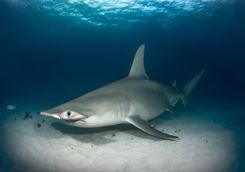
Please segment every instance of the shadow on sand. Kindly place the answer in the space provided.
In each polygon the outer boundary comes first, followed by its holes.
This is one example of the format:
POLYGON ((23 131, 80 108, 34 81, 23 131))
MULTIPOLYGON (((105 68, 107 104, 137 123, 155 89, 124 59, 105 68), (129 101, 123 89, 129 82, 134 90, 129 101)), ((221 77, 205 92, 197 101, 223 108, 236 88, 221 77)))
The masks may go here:
POLYGON ((129 135, 128 139, 131 140, 135 139, 135 137, 157 141, 161 141, 161 139, 156 138, 146 134, 133 126, 129 124, 121 124, 113 126, 106 127, 90 128, 82 128, 73 126, 69 126, 62 123, 57 122, 53 122, 51 126, 55 129, 59 131, 63 134, 69 135, 72 138, 81 142, 92 143, 96 145, 101 145, 117 141, 117 137, 118 137, 117 133, 120 132, 124 132, 128 134, 129 135))

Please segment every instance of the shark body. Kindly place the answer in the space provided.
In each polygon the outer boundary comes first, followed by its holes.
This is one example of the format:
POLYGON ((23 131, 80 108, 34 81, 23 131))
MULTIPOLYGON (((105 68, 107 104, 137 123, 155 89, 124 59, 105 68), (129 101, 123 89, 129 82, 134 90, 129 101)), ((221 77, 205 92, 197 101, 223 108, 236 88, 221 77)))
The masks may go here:
POLYGON ((144 64, 144 45, 141 45, 136 52, 132 66, 128 76, 120 80, 88 93, 75 99, 43 112, 40 114, 53 117, 63 121, 67 124, 79 127, 88 128, 110 126, 125 123, 129 123, 148 134, 155 137, 168 140, 174 140, 178 138, 177 136, 170 135, 157 130, 155 128, 151 127, 148 121, 156 117, 166 111, 174 112, 173 108, 180 99, 185 106, 189 95, 203 74, 205 69, 203 70, 197 75, 185 86, 183 90, 179 90, 174 82, 172 86, 168 86, 149 79, 149 78, 145 71, 144 64))

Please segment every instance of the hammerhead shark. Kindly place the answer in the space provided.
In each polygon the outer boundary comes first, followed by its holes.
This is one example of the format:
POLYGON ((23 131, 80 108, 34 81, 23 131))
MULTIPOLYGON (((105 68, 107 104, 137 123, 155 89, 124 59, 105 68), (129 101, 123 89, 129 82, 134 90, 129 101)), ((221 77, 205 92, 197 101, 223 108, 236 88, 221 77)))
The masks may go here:
POLYGON ((186 84, 182 90, 178 88, 175 81, 170 87, 152 80, 148 76, 145 70, 144 63, 144 53, 145 45, 143 44, 137 50, 128 76, 124 78, 97 89, 86 94, 51 109, 40 113, 43 115, 55 118, 62 120, 65 124, 85 128, 89 128, 111 126, 113 125, 129 123, 146 133, 157 138, 168 140, 175 140, 179 137, 164 133, 152 127, 148 121, 155 118, 164 112, 168 111, 174 113, 174 108, 179 99, 185 107, 190 94, 204 73, 205 69, 201 70, 193 79, 186 84))

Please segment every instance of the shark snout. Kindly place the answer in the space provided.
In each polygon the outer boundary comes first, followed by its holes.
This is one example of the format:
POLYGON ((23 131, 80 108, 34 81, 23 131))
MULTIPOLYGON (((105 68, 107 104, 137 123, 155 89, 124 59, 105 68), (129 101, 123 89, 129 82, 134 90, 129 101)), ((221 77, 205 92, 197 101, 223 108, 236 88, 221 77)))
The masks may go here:
POLYGON ((46 112, 40 112, 41 115, 51 117, 58 119, 62 119, 61 118, 59 114, 53 114, 46 112))

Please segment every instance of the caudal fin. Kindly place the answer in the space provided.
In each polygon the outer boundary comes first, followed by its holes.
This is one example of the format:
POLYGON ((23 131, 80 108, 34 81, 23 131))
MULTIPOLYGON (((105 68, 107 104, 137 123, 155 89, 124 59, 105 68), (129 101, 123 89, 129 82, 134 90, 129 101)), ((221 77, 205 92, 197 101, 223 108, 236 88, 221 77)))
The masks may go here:
POLYGON ((185 85, 182 91, 183 92, 183 96, 181 98, 182 103, 184 107, 186 107, 188 99, 192 91, 195 87, 198 82, 204 73, 206 69, 205 67, 204 69, 203 69, 190 81, 185 85))

